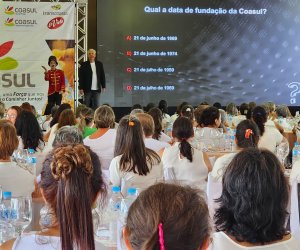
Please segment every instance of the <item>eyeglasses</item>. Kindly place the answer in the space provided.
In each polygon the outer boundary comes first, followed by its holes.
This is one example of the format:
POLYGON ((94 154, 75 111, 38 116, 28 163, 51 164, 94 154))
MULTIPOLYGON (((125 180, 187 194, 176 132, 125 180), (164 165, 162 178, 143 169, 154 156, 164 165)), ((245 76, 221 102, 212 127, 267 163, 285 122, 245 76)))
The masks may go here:
POLYGON ((7 118, 16 118, 16 115, 13 114, 9 115, 10 114, 5 114, 4 117, 7 118))

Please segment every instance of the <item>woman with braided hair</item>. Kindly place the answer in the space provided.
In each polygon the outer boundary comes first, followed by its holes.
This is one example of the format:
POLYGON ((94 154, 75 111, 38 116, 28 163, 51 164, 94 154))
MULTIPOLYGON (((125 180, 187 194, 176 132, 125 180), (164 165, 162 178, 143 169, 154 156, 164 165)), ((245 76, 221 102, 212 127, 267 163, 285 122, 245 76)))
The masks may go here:
POLYGON ((21 250, 56 249, 67 250, 71 249, 84 250, 94 250, 95 248, 92 214, 92 207, 98 197, 98 201, 103 204, 106 196, 106 189, 102 178, 100 164, 98 157, 87 147, 81 144, 72 144, 74 145, 63 146, 53 149, 47 156, 43 164, 43 169, 41 173, 41 179, 40 186, 43 197, 52 212, 53 217, 51 225, 45 230, 32 234, 26 234, 22 235, 14 241, 7 242, 1 249, 10 249, 21 250))

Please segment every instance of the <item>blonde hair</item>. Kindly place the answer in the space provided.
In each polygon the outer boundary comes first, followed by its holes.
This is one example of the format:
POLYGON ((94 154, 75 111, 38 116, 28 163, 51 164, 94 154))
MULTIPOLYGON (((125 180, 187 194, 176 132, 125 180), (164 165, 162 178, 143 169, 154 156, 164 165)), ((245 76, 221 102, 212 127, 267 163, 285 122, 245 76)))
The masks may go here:
POLYGON ((115 124, 115 116, 114 112, 111 107, 110 107, 106 105, 102 105, 96 109, 94 116, 94 123, 97 129, 98 128, 114 128, 115 124))
POLYGON ((137 117, 141 124, 143 129, 144 135, 147 137, 152 136, 154 133, 154 121, 151 115, 144 113, 139 113, 135 115, 137 117))

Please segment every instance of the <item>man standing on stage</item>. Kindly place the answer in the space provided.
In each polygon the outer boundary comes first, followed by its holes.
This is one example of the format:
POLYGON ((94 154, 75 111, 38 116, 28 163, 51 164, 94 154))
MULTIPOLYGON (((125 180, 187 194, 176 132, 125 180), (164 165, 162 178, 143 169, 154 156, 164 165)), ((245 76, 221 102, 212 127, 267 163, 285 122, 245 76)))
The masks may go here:
POLYGON ((66 92, 65 91, 65 79, 64 72, 61 70, 56 68, 58 64, 57 60, 55 56, 50 56, 48 60, 48 65, 50 66, 50 70, 47 70, 47 68, 43 66, 42 67, 44 70, 44 79, 49 82, 48 95, 48 103, 45 110, 44 115, 47 115, 51 113, 51 110, 54 105, 61 105, 62 97, 62 93, 66 92))
POLYGON ((100 94, 102 90, 105 91, 106 84, 104 70, 103 65, 100 61, 96 61, 96 51, 93 49, 88 49, 88 61, 82 63, 79 72, 79 85, 78 87, 81 95, 84 95, 84 104, 89 107, 95 109, 100 106, 100 94))

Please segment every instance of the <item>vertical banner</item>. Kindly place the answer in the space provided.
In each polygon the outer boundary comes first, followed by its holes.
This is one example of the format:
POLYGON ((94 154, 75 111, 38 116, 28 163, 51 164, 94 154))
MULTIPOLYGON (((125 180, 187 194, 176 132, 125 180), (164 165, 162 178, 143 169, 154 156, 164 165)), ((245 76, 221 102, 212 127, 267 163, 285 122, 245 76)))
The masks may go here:
POLYGON ((49 70, 48 61, 49 56, 53 55, 57 57, 58 63, 57 68, 63 70, 65 75, 66 91, 63 97, 63 102, 67 102, 74 106, 74 82, 75 60, 75 3, 41 2, 0 2, 0 101, 4 102, 7 107, 14 105, 20 105, 24 102, 28 102, 36 107, 39 112, 43 111, 47 102, 48 82, 44 80, 44 69, 40 66, 44 66, 49 70))

